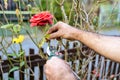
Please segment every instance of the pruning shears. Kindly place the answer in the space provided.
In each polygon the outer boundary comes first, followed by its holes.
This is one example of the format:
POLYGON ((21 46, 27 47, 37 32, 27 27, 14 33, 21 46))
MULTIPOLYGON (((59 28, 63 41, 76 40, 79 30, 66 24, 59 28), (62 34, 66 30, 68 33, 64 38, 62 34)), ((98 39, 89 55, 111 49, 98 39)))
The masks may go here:
MULTIPOLYGON (((61 58, 63 57, 58 55, 54 54, 59 52, 57 50, 54 46, 51 46, 49 47, 48 45, 47 49, 47 53, 49 57, 48 59, 50 59, 54 56, 61 58)), ((74 75, 76 78, 76 80, 80 80, 79 76, 73 71, 72 71, 74 75)))
POLYGON ((50 59, 54 56, 61 58, 62 58, 62 57, 54 53, 58 53, 57 49, 53 46, 48 46, 47 49, 47 53, 49 57, 47 58, 50 59))

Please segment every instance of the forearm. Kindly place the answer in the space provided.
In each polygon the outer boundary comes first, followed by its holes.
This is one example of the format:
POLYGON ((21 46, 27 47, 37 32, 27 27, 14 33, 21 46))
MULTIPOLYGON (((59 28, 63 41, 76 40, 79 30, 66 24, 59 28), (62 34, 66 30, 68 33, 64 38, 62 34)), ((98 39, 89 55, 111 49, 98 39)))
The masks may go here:
POLYGON ((84 31, 78 30, 76 33, 74 37, 75 39, 80 41, 86 45, 100 54, 106 57, 116 61, 120 62, 120 49, 119 51, 120 47, 120 38, 118 37, 107 36, 101 35, 94 33, 84 31))

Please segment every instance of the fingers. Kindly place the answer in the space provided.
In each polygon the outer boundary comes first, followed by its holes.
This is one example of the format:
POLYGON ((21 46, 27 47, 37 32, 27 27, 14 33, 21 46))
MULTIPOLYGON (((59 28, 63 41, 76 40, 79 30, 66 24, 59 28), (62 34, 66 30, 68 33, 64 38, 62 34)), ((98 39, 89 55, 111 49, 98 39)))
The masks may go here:
POLYGON ((49 72, 47 68, 47 64, 45 64, 44 67, 44 73, 47 74, 49 72))
POLYGON ((63 22, 59 22, 57 23, 47 31, 47 34, 50 34, 50 36, 48 40, 57 38, 61 37, 62 33, 61 31, 61 27, 62 27, 64 23, 63 22))
POLYGON ((49 39, 53 39, 61 37, 60 36, 59 30, 58 32, 55 32, 51 34, 50 35, 49 39))
POLYGON ((57 24, 54 25, 54 26, 50 28, 47 32, 47 34, 50 34, 55 32, 58 31, 59 28, 57 24))
POLYGON ((50 76, 49 75, 50 73, 49 68, 48 70, 46 63, 44 66, 44 71, 45 75, 48 75, 46 76, 47 80, 50 80, 50 76))
MULTIPOLYGON (((51 65, 49 61, 48 60, 44 66, 44 72, 47 76, 48 77, 50 73, 49 69, 51 65)), ((47 77, 47 79, 48 79, 48 78, 47 77)))
POLYGON ((64 23, 60 21, 59 22, 54 25, 54 26, 49 29, 47 33, 50 34, 54 32, 58 31, 58 30, 60 27, 60 25, 61 27, 64 23))
POLYGON ((53 57, 49 60, 47 60, 46 64, 44 66, 44 70, 45 74, 50 74, 50 71, 48 70, 51 70, 52 66, 57 63, 56 62, 57 60, 59 64, 59 58, 55 57, 53 57))

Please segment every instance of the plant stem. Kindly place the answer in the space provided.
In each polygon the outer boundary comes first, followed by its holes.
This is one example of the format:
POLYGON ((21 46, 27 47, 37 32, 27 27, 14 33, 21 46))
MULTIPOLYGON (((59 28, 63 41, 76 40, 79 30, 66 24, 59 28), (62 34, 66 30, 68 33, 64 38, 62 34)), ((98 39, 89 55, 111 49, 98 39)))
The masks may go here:
POLYGON ((3 8, 1 4, 0 5, 1 10, 2 8, 4 18, 5 18, 7 24, 9 24, 8 20, 6 16, 3 8))
POLYGON ((37 46, 37 44, 32 37, 28 31, 26 30, 27 33, 30 38, 33 42, 39 49, 40 50, 39 53, 40 51, 40 55, 43 59, 44 58, 46 57, 44 56, 42 51, 39 46, 38 44, 37 46))
POLYGON ((26 29, 26 32, 34 44, 39 48, 39 47, 34 40, 28 31, 26 29))

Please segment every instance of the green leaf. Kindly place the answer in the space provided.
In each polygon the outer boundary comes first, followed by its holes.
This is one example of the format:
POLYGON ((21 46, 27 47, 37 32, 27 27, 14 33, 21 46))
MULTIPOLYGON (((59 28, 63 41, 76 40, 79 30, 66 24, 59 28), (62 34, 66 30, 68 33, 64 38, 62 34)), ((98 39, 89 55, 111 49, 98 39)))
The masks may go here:
POLYGON ((0 27, 0 28, 7 29, 11 28, 15 25, 13 24, 7 24, 0 27))
POLYGON ((39 42, 39 46, 38 44, 39 48, 41 48, 46 41, 46 39, 44 38, 39 42))
POLYGON ((18 55, 15 53, 11 53, 6 55, 11 56, 13 56, 11 57, 18 55))
POLYGON ((45 37, 47 40, 50 36, 50 34, 46 34, 45 37))
POLYGON ((23 61, 20 63, 20 67, 24 66, 25 65, 25 61, 23 61))
POLYGON ((18 57, 22 56, 22 55, 26 52, 22 51, 18 54, 18 57))
POLYGON ((21 26, 18 24, 13 26, 13 30, 15 33, 19 33, 21 29, 21 26))
POLYGON ((19 69, 19 67, 18 66, 14 66, 11 70, 10 68, 9 74, 10 73, 14 71, 19 69))

